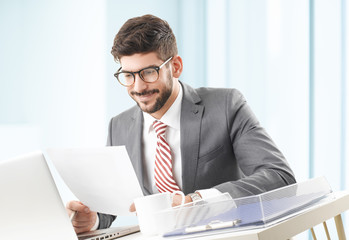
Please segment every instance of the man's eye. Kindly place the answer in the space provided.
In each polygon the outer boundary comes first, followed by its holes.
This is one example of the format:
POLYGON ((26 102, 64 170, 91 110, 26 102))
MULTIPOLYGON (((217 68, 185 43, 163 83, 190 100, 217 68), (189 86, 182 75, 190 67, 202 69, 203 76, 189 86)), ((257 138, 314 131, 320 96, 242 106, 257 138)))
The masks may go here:
POLYGON ((155 73, 156 72, 155 69, 146 69, 142 71, 142 74, 144 77, 149 76, 155 73))
POLYGON ((133 78, 133 75, 129 73, 124 73, 124 77, 127 78, 133 78))

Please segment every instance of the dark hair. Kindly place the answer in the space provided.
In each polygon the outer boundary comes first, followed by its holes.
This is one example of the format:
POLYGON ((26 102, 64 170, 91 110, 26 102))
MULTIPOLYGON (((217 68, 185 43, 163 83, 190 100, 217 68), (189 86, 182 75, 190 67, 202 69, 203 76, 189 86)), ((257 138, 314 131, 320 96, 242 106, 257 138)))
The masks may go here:
POLYGON ((125 22, 115 37, 111 52, 114 57, 115 61, 120 61, 121 56, 129 56, 138 53, 143 53, 156 52, 159 58, 165 61, 168 57, 174 56, 178 53, 175 35, 173 34, 172 30, 167 22, 153 15, 145 15, 138 17, 132 18, 125 22))

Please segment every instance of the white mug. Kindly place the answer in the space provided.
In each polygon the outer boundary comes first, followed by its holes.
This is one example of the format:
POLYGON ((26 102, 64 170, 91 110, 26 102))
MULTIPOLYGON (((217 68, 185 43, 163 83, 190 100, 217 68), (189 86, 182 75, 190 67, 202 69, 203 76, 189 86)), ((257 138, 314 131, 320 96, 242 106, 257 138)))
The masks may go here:
POLYGON ((163 210, 171 209, 174 195, 179 194, 183 197, 182 198, 181 207, 185 202, 185 196, 183 192, 179 191, 176 191, 172 193, 167 192, 163 193, 159 193, 139 198, 134 200, 135 205, 139 224, 142 234, 147 235, 153 235, 158 234, 171 228, 174 223, 175 219, 169 215, 167 216, 166 225, 163 225, 163 219, 159 219, 160 216, 157 213, 163 210), (158 224, 161 223, 161 226, 158 224))

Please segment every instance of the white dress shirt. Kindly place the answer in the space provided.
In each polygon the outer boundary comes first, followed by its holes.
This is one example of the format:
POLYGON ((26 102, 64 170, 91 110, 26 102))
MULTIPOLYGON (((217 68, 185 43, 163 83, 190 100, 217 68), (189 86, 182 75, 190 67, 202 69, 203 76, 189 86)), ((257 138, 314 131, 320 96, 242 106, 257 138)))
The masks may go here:
MULTIPOLYGON (((166 139, 171 149, 172 165, 174 179, 181 190, 182 188, 182 178, 180 140, 180 118, 182 98, 183 93, 182 87, 180 87, 178 96, 177 97, 172 105, 159 121, 163 122, 167 126, 165 134, 166 139)), ((152 125, 156 119, 147 113, 143 112, 144 121, 143 128, 143 137, 142 141, 143 147, 143 164, 144 168, 143 175, 143 179, 145 186, 155 193, 159 192, 155 184, 154 174, 155 160, 156 147, 157 143, 157 138, 156 133, 152 125)))

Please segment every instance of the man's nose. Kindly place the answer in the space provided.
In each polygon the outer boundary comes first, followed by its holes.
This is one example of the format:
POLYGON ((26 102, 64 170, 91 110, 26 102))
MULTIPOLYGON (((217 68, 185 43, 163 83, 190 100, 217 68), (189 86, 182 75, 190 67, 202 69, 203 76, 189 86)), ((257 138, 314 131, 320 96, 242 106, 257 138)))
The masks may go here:
POLYGON ((147 88, 147 83, 142 80, 139 74, 135 74, 135 82, 133 88, 133 90, 139 93, 140 93, 145 89, 147 88))

